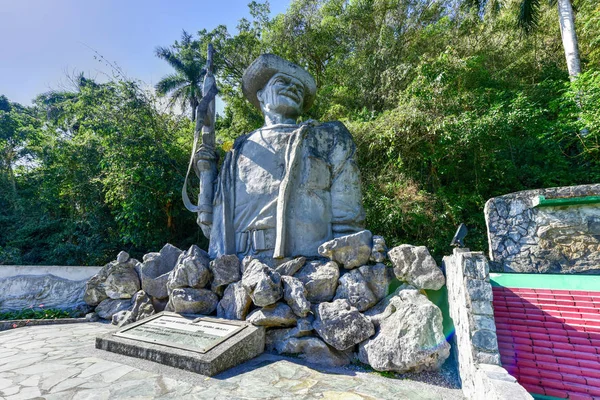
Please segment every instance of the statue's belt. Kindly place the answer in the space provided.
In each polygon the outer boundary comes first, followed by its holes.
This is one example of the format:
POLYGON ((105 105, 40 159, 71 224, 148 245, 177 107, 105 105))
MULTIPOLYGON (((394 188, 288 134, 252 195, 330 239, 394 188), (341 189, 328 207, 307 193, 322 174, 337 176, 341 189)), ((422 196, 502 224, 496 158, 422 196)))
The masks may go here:
POLYGON ((260 251, 271 250, 275 248, 276 237, 277 233, 275 228, 268 228, 266 229, 250 230, 242 232, 236 232, 237 253, 246 254, 252 251, 256 252, 260 251))

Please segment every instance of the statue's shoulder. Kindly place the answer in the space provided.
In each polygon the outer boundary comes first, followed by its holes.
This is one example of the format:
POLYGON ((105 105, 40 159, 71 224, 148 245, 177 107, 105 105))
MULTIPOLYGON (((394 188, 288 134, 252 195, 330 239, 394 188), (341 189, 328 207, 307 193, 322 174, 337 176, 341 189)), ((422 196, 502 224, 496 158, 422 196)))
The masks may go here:
POLYGON ((315 123, 314 128, 317 133, 328 137, 333 138, 336 143, 353 143, 353 139, 351 134, 347 128, 342 122, 338 121, 327 121, 329 122, 315 123))
POLYGON ((313 129, 318 142, 322 144, 323 148, 326 152, 328 157, 332 163, 340 163, 352 156, 355 152, 356 147, 351 134, 344 124, 339 121, 330 121, 328 122, 320 123, 313 125, 313 129))

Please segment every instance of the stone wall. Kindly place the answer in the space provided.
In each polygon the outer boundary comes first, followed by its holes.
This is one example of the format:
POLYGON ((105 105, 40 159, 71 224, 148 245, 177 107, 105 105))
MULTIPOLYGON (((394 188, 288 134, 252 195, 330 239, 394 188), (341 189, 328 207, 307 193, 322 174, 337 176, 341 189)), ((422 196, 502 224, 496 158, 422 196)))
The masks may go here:
POLYGON ((85 306, 83 299, 86 281, 92 276, 99 271, 100 267, 42 266, 0 266, 0 311, 12 311, 35 307, 69 309, 85 306))
POLYGON ((446 281, 448 292, 449 313, 455 328, 453 351, 457 361, 463 392, 468 399, 507 400, 533 399, 523 387, 501 367, 492 306, 493 295, 489 279, 489 264, 482 252, 471 252, 467 249, 455 249, 453 255, 444 257, 443 268, 446 273, 446 281))
POLYGON ((540 273, 600 273, 600 203, 571 204, 588 196, 600 196, 600 184, 532 190, 509 194, 488 200, 484 210, 487 227, 491 265, 493 271, 540 273), (537 203, 542 195, 553 204, 537 203), (560 201, 572 201, 565 205, 560 201))

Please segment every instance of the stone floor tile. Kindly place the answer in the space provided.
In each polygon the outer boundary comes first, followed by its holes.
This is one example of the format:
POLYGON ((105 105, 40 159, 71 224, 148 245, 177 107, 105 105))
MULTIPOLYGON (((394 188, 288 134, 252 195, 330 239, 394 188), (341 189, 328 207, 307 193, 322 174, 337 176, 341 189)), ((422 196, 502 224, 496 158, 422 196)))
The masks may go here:
POLYGON ((44 374, 40 387, 43 391, 50 391, 53 387, 66 380, 73 377, 81 372, 81 370, 76 368, 66 368, 61 370, 60 370, 50 374, 44 374))
POLYGON ((20 389, 20 386, 16 385, 12 385, 14 386, 10 386, 1 390, 0 391, 0 395, 5 396, 15 395, 15 394, 19 393, 20 389))
POLYGON ((87 382, 88 382, 88 380, 83 378, 75 377, 73 378, 68 378, 62 381, 51 388, 50 391, 52 393, 56 393, 78 387, 79 386, 87 382))
POLYGON ((61 325, 19 328, 21 332, 11 331, 0 333, 0 389, 0 396, 6 397, 16 395, 30 396, 38 393, 30 389, 40 390, 42 398, 48 400, 144 398, 175 399, 204 399, 226 400, 247 399, 308 400, 328 398, 333 399, 463 399, 459 389, 448 389, 409 380, 383 378, 377 374, 342 368, 332 369, 315 368, 301 360, 285 358, 276 355, 264 354, 244 364, 211 378, 145 361, 96 350, 94 344, 96 335, 114 331, 115 327, 100 323, 84 323, 75 325, 61 325))
POLYGON ((40 390, 36 387, 27 387, 20 390, 19 393, 11 396, 7 396, 5 400, 24 400, 40 398, 41 394, 40 390))
POLYGON ((70 399, 75 400, 107 400, 111 399, 110 394, 110 390, 107 388, 99 390, 97 389, 79 391, 70 399))

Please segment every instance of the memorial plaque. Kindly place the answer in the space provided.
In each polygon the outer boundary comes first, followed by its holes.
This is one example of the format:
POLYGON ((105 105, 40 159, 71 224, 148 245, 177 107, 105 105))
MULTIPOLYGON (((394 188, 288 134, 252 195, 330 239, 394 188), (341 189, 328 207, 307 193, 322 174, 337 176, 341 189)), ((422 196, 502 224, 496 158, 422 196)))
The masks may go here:
POLYGON ((113 334, 115 336, 173 347, 200 353, 205 353, 219 344, 241 331, 246 325, 238 322, 204 317, 192 320, 175 313, 163 312, 126 327, 113 334))

